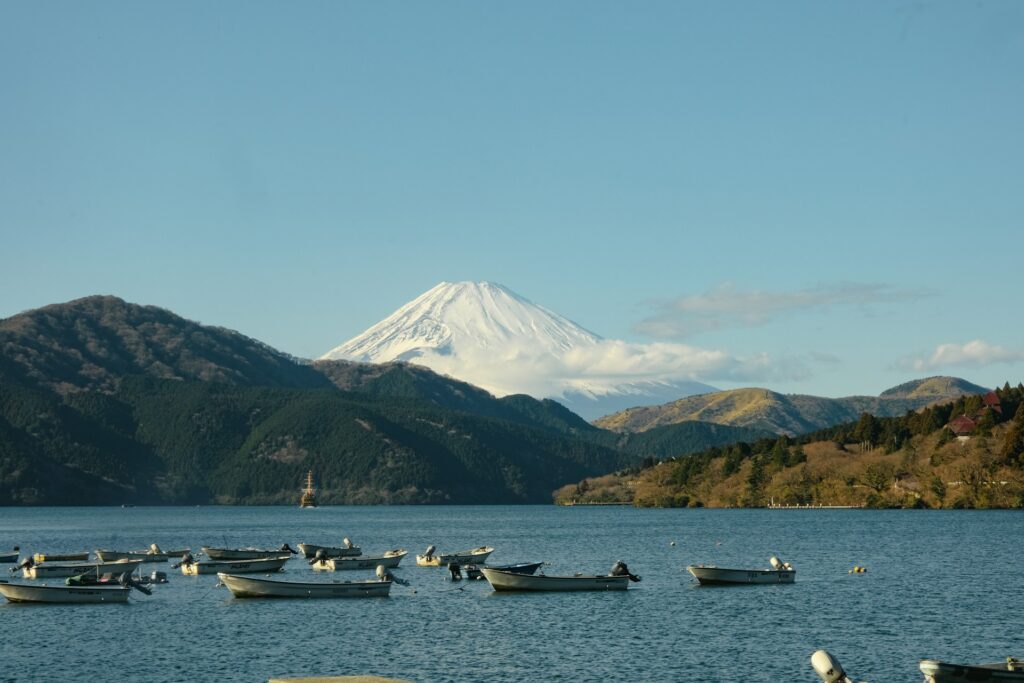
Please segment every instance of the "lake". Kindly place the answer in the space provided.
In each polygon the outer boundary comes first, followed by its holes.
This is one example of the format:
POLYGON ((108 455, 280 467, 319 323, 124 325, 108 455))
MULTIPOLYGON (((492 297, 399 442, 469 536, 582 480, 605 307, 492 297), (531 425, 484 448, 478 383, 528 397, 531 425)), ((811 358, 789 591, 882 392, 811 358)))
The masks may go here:
MULTIPOLYGON (((81 679, 131 681, 264 681, 274 676, 376 674, 418 681, 819 681, 807 662, 813 649, 828 648, 855 679, 920 682, 917 663, 923 657, 975 663, 1024 656, 1024 567, 1020 553, 1024 514, 1008 511, 730 510, 639 510, 626 507, 444 506, 440 507, 331 507, 3 508, 0 512, 0 550, 19 544, 25 552, 189 546, 276 546, 301 542, 338 545, 346 535, 367 553, 402 547, 411 552, 396 573, 412 585, 394 586, 390 598, 304 601, 238 600, 217 584, 217 576, 184 577, 165 564, 148 565, 168 571, 171 583, 156 587, 152 598, 135 593, 129 605, 0 605, 1 681, 81 679), (605 573, 619 558, 644 580, 621 593, 495 594, 485 581, 452 583, 443 569, 416 568, 414 557, 432 543, 441 553, 492 544, 492 563, 545 560, 547 573, 605 573), (683 568, 688 564, 765 568, 771 554, 793 563, 798 575, 794 585, 700 589, 683 568), (866 574, 848 574, 854 564, 868 567, 866 574)), ((280 578, 308 578, 314 574, 301 559, 291 561, 280 578)), ((344 572, 338 579, 370 578, 371 572, 344 572)))

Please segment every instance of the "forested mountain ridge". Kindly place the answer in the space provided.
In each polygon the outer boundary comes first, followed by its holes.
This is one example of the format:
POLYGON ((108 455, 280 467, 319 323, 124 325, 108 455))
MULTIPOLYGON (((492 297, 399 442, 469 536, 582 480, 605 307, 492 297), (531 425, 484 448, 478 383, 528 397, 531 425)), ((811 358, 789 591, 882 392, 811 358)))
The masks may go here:
POLYGON ((684 421, 696 420, 728 425, 752 427, 792 436, 855 420, 864 412, 880 417, 898 416, 941 400, 949 400, 968 394, 983 393, 988 390, 958 378, 946 377, 934 377, 905 383, 884 392, 878 397, 858 396, 831 398, 795 394, 787 395, 760 388, 737 389, 687 397, 659 406, 638 407, 603 417, 593 422, 598 427, 623 432, 642 432, 648 429, 684 421))
POLYGON ((563 483, 637 464, 642 458, 660 459, 760 435, 747 430, 703 424, 683 424, 633 437, 600 430, 554 401, 512 395, 499 399, 476 387, 406 363, 375 365, 340 361, 302 362, 234 331, 196 324, 161 308, 131 304, 114 297, 89 297, 20 314, 0 321, 0 504, 221 503, 293 503, 303 474, 313 468, 325 503, 548 502, 552 490, 563 483))
POLYGON ((779 436, 712 449, 648 467, 581 481, 556 491, 556 501, 564 503, 631 502, 639 506, 763 507, 770 504, 807 506, 828 505, 883 507, 1024 508, 1024 385, 1007 385, 991 393, 965 396, 891 418, 878 418, 865 413, 855 421, 795 438, 779 436))

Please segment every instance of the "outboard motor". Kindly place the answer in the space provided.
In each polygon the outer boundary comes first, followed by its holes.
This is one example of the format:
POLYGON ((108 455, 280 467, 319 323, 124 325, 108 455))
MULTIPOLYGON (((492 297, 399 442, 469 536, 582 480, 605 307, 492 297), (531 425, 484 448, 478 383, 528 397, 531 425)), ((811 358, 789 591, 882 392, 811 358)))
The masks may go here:
POLYGON ((376 575, 380 581, 391 581, 403 586, 408 586, 409 582, 397 577, 388 569, 382 565, 378 565, 375 571, 376 575))
POLYGON ((326 550, 323 548, 319 548, 316 552, 313 559, 309 563, 310 566, 316 565, 318 563, 322 564, 326 564, 328 557, 326 550))
POLYGON ((838 660, 825 650, 819 650, 813 653, 810 660, 812 667, 824 683, 853 683, 844 670, 838 660))
POLYGON ((448 566, 451 581, 459 581, 463 578, 461 570, 461 566, 456 562, 451 562, 448 566))
POLYGON ((182 566, 188 566, 194 564, 195 560, 190 552, 186 552, 182 557, 180 561, 172 566, 172 568, 178 568, 182 566))
POLYGON ((429 545, 424 553, 424 557, 429 560, 431 559, 436 549, 435 545, 429 545))
POLYGON ((769 563, 772 568, 777 571, 784 569, 783 563, 775 556, 770 556, 769 563))
POLYGON ((625 562, 619 560, 612 566, 610 574, 612 576, 628 576, 631 581, 636 582, 640 582, 642 577, 632 574, 629 570, 625 562))
POLYGON ((295 550, 290 547, 288 543, 285 543, 278 549, 282 552, 287 552, 291 554, 298 554, 295 550))
POLYGON ((29 569, 35 565, 34 557, 30 556, 9 570, 13 573, 16 572, 20 569, 29 569))
POLYGON ((346 549, 348 549, 352 548, 352 544, 349 538, 345 537, 344 539, 343 537, 342 547, 346 549))
POLYGON ((153 543, 150 547, 150 552, 153 554, 163 554, 161 550, 157 544, 153 543))
POLYGON ((130 573, 127 572, 120 575, 118 582, 123 586, 133 588, 148 596, 152 595, 152 590, 135 580, 130 573))

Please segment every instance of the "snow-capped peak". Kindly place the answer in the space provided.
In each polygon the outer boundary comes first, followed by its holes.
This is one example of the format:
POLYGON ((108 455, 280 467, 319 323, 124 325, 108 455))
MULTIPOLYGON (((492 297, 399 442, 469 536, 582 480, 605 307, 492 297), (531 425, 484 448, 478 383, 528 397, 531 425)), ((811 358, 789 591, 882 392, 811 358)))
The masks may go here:
POLYGON ((417 359, 430 352, 448 355, 475 350, 488 350, 496 353, 528 347, 535 352, 563 352, 580 345, 592 345, 600 341, 599 337, 569 320, 535 304, 496 282, 441 282, 362 334, 329 351, 321 358, 381 362, 417 359))

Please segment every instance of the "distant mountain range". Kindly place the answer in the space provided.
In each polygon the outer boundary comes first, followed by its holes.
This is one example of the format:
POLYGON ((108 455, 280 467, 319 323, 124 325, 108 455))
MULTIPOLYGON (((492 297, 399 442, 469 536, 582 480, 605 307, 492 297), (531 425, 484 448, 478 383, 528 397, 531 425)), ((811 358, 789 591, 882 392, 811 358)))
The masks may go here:
POLYGON ((663 405, 632 408, 594 420, 595 426, 614 431, 636 433, 688 421, 701 421, 766 430, 779 434, 797 435, 855 420, 865 411, 879 417, 896 417, 934 403, 953 399, 963 395, 984 393, 989 390, 955 377, 932 377, 902 384, 882 392, 878 397, 856 396, 841 398, 827 398, 805 395, 785 395, 761 388, 746 388, 686 397, 663 405))
POLYGON ((477 385, 496 395, 523 394, 555 399, 580 415, 591 418, 630 406, 663 402, 687 395, 715 391, 714 387, 698 382, 664 376, 637 380, 624 378, 622 373, 596 370, 600 363, 581 363, 578 359, 599 354, 608 342, 568 319, 530 301, 499 284, 488 282, 442 282, 356 337, 327 352, 320 360, 348 360, 377 363, 406 360, 477 385))
POLYGON ((686 422, 640 435, 621 435, 594 427, 558 403, 517 394, 498 398, 479 388, 406 363, 369 364, 340 361, 303 362, 229 329, 199 325, 161 308, 131 304, 111 296, 95 296, 26 312, 0 321, 0 504, 222 503, 294 503, 302 476, 312 468, 326 503, 545 502, 559 485, 634 464, 646 457, 657 459, 760 436, 760 430, 686 422))

